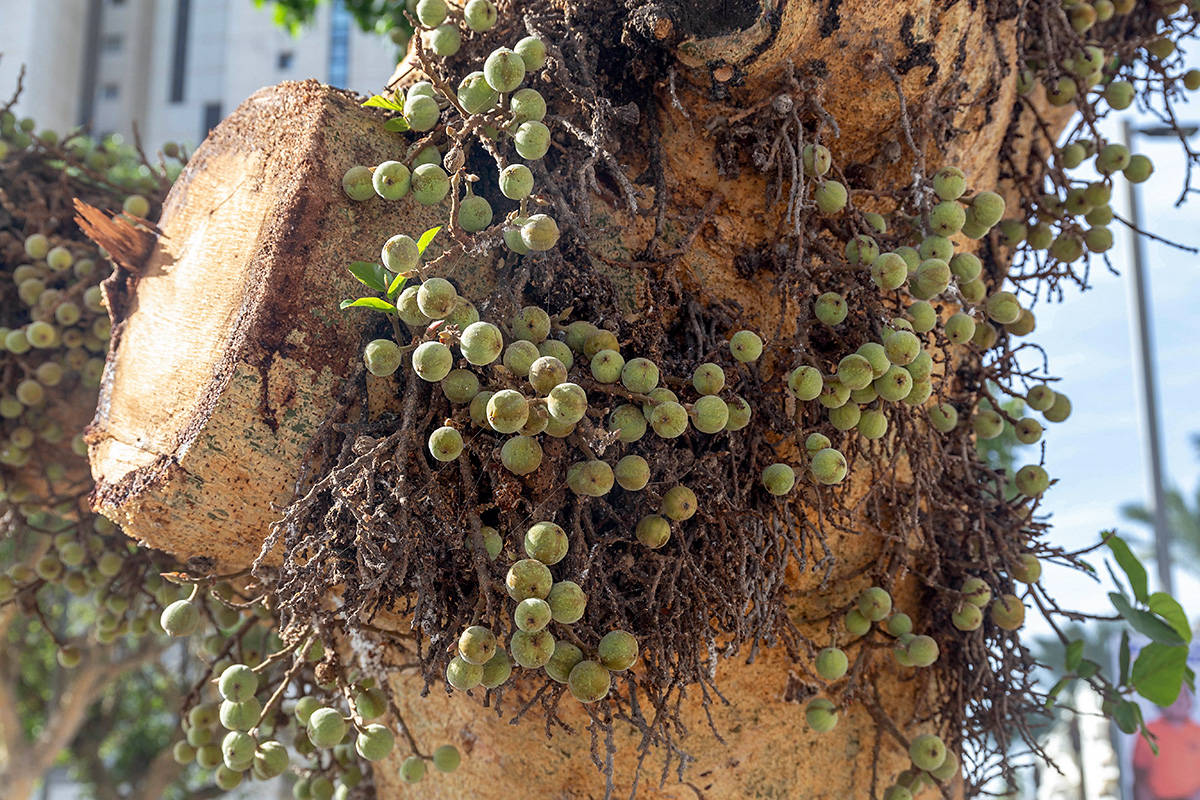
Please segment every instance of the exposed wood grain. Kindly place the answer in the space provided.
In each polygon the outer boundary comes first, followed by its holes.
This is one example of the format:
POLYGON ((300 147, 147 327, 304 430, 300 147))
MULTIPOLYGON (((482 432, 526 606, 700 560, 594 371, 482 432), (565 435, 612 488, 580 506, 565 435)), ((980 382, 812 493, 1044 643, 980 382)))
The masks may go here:
POLYGON ((395 226, 431 224, 440 211, 407 204, 412 213, 401 219, 382 201, 352 204, 339 188, 342 174, 355 163, 374 164, 394 156, 401 140, 381 130, 380 120, 347 94, 311 82, 286 84, 258 92, 217 128, 195 154, 164 205, 160 236, 137 276, 129 272, 108 293, 115 315, 112 350, 95 419, 88 433, 97 508, 147 544, 184 556, 207 555, 229 564, 246 565, 256 556, 275 506, 287 502, 301 455, 357 360, 364 326, 379 319, 361 311, 338 312, 337 301, 362 290, 343 268, 353 260, 374 260, 395 226))

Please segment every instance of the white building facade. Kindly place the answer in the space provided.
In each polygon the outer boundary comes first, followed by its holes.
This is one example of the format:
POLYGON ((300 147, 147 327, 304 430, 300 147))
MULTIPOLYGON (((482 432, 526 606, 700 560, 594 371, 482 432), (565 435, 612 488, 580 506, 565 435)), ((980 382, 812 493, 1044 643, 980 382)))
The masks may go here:
POLYGON ((387 37, 361 32, 339 0, 320 5, 312 23, 295 39, 274 24, 269 4, 260 9, 250 0, 0 0, 0 98, 11 97, 21 65, 26 67, 24 90, 15 110, 19 116, 33 116, 40 129, 63 131, 84 124, 96 135, 120 134, 131 142, 135 124, 145 146, 151 150, 169 141, 195 145, 226 115, 257 89, 286 80, 311 78, 364 93, 376 92, 390 78, 400 53, 387 37))

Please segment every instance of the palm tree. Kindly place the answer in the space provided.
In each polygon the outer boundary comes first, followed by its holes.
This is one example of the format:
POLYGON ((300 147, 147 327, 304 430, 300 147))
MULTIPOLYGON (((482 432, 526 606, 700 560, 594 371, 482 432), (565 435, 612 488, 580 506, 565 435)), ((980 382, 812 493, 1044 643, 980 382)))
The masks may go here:
MULTIPOLYGON (((1194 565, 1200 566, 1200 483, 1187 498, 1179 489, 1171 488, 1165 492, 1167 521, 1172 543, 1178 546, 1175 553, 1180 559, 1185 559, 1194 565)), ((1130 503, 1121 506, 1121 514, 1126 519, 1149 526, 1153 525, 1153 510, 1140 503, 1130 503)), ((1200 434, 1193 434, 1192 443, 1200 459, 1200 434)))

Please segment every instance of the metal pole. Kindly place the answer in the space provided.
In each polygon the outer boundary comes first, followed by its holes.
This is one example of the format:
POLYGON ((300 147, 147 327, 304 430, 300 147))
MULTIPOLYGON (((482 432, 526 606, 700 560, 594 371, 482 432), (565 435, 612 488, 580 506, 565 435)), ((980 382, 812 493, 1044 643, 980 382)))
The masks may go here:
MULTIPOLYGON (((1143 238, 1135 231, 1130 232, 1136 320, 1140 349, 1141 373, 1153 497, 1153 523, 1155 539, 1155 553, 1160 589, 1168 594, 1173 593, 1170 554, 1170 531, 1167 519, 1161 455, 1154 359, 1147 284, 1143 260, 1143 238)), ((1137 230, 1142 226, 1137 185, 1127 180, 1130 221, 1137 230)), ((1124 143, 1128 148, 1136 131, 1126 119, 1122 125, 1124 143)))

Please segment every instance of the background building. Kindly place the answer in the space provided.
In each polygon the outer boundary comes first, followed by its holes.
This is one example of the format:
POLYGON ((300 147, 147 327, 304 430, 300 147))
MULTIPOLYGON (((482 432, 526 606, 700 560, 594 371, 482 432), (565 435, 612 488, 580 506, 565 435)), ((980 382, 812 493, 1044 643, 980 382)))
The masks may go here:
POLYGON ((40 127, 62 131, 85 124, 97 135, 120 134, 131 140, 135 124, 147 148, 171 141, 196 145, 215 124, 257 89, 283 81, 310 78, 365 93, 376 91, 389 79, 398 57, 397 47, 385 37, 361 32, 340 2, 321 4, 313 22, 297 39, 274 24, 270 7, 258 8, 249 0, 0 0, 0 98, 11 97, 22 64, 27 68, 24 89, 15 112, 35 119, 40 127))

